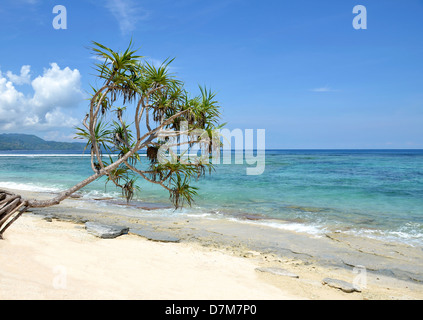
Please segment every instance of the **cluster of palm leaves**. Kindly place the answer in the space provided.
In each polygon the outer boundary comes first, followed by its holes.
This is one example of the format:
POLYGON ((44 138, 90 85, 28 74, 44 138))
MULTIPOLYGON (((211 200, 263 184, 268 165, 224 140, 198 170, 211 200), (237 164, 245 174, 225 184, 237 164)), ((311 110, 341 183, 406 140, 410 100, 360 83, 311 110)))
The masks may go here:
POLYGON ((220 114, 220 107, 213 92, 200 86, 200 94, 192 98, 185 89, 183 82, 170 73, 169 66, 173 60, 166 60, 161 66, 156 66, 137 54, 137 50, 132 49, 132 42, 124 52, 116 52, 97 42, 93 42, 93 51, 100 61, 95 66, 100 85, 94 89, 90 100, 90 109, 83 122, 83 126, 77 128, 77 137, 87 141, 86 149, 90 151, 92 170, 101 176, 106 176, 106 184, 111 182, 122 190, 122 194, 128 202, 139 188, 136 182, 139 177, 149 182, 158 184, 169 191, 170 200, 176 208, 187 204, 191 205, 197 192, 197 188, 191 186, 192 179, 196 179, 213 170, 212 161, 181 161, 181 154, 175 154, 168 148, 174 160, 169 162, 158 161, 160 147, 172 141, 172 147, 177 148, 187 143, 187 151, 196 144, 203 144, 208 141, 207 148, 201 149, 210 155, 212 151, 220 148, 220 141, 213 145, 216 130, 223 126, 219 124, 220 114), (179 138, 183 134, 188 138, 188 142, 179 138), (146 159, 139 155, 144 151, 147 155, 146 159), (192 134, 200 129, 201 135, 192 134))

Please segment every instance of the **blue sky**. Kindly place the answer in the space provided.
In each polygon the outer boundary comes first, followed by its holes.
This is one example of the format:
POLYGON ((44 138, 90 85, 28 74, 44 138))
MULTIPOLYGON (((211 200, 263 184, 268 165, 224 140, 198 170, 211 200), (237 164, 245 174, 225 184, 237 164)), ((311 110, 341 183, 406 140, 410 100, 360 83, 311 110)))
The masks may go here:
POLYGON ((193 93, 198 93, 198 83, 213 88, 223 108, 223 119, 229 129, 266 129, 266 148, 423 148, 423 0, 320 1, 186 0, 150 0, 146 1, 124 0, 16 0, 0 2, 0 132, 32 133, 49 140, 69 141, 74 131, 73 126, 80 123, 87 109, 86 92, 95 81, 92 66, 95 61, 88 48, 92 39, 116 50, 126 48, 131 38, 142 54, 157 63, 174 56, 173 70, 193 93), (353 29, 353 7, 360 4, 367 8, 367 30, 353 29), (52 11, 56 4, 67 8, 67 30, 55 30, 51 24, 55 16, 52 11))

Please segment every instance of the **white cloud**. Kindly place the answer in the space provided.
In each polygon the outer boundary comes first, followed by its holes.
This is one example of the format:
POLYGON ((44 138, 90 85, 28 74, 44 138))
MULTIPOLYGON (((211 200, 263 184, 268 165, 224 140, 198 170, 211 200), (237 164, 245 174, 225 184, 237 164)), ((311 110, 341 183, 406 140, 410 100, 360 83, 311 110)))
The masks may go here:
POLYGON ((16 120, 23 111, 23 107, 25 104, 25 99, 24 94, 16 90, 13 84, 0 74, 0 128, 3 128, 5 130, 9 129, 15 126, 16 120))
POLYGON ((63 113, 60 109, 61 108, 55 108, 55 109, 46 113, 45 116, 46 125, 50 127, 55 127, 59 123, 60 123, 62 127, 73 127, 78 124, 80 124, 78 120, 63 113))
POLYGON ((135 30, 137 21, 148 19, 149 15, 149 12, 137 6, 136 2, 132 0, 106 0, 106 7, 112 14, 115 18, 119 24, 121 32, 123 35, 130 33, 135 30))
POLYGON ((66 134, 62 132, 57 130, 52 130, 54 131, 47 131, 44 135, 40 135, 41 138, 47 141, 60 141, 75 142, 74 137, 75 139, 75 135, 74 133, 70 134, 66 134))
POLYGON ((72 70, 68 67, 62 70, 56 63, 52 63, 50 68, 45 70, 43 75, 36 78, 31 83, 34 90, 34 95, 30 102, 33 106, 34 109, 45 113, 53 107, 70 108, 74 106, 84 98, 81 90, 80 75, 79 71, 76 69, 72 70))
POLYGON ((7 71, 6 75, 12 83, 19 85, 25 84, 29 84, 31 82, 30 75, 30 67, 29 65, 25 65, 23 66, 22 66, 20 71, 20 75, 16 75, 11 72, 12 71, 7 71))
POLYGON ((77 69, 72 70, 68 67, 61 69, 56 63, 52 63, 48 69, 45 69, 43 74, 30 81, 30 66, 23 66, 19 76, 9 72, 6 73, 7 78, 0 73, 0 129, 10 131, 35 130, 45 130, 55 128, 68 128, 74 126, 80 122, 70 115, 68 110, 78 105, 84 98, 81 88, 81 75, 77 69), (30 84, 33 90, 33 94, 25 95, 24 93, 17 90, 14 84, 30 84))

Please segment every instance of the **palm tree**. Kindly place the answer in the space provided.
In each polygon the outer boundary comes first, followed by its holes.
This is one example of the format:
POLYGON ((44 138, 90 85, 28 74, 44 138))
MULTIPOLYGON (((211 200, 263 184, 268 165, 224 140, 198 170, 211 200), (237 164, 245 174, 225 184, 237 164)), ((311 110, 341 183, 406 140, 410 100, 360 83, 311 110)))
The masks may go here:
MULTIPOLYGON (((159 150, 171 137, 174 142, 173 147, 177 147, 185 143, 191 147, 198 143, 204 143, 200 135, 190 134, 202 129, 206 136, 211 138, 213 130, 219 128, 220 108, 213 92, 201 87, 199 96, 191 98, 182 81, 169 72, 169 66, 173 59, 165 61, 161 66, 157 67, 147 62, 133 49, 132 41, 124 52, 117 52, 97 42, 93 42, 92 52, 103 61, 94 65, 101 84, 100 88, 93 88, 93 93, 89 102, 89 110, 80 127, 76 127, 76 137, 88 141, 85 149, 90 151, 93 174, 74 186, 47 200, 26 199, 8 192, 0 190, 0 238, 6 229, 25 211, 30 208, 56 205, 90 183, 102 177, 106 177, 106 184, 110 182, 122 190, 122 195, 129 201, 137 189, 136 180, 140 178, 161 186, 169 192, 169 197, 175 208, 181 207, 185 203, 191 205, 197 192, 195 187, 191 186, 191 179, 204 175, 205 169, 212 171, 213 165, 206 161, 181 161, 180 156, 176 156, 175 161, 166 162, 158 161, 159 150), (141 170, 141 158, 138 154, 143 150, 147 150, 148 170, 141 170), (182 134, 187 135, 189 142, 183 142, 177 137, 182 134), (118 153, 117 159, 106 155, 104 151, 118 153), (134 120, 128 124, 123 117, 130 117, 134 120), (180 123, 186 124, 183 128, 180 123)), ((208 153, 213 150, 209 146, 208 153)))

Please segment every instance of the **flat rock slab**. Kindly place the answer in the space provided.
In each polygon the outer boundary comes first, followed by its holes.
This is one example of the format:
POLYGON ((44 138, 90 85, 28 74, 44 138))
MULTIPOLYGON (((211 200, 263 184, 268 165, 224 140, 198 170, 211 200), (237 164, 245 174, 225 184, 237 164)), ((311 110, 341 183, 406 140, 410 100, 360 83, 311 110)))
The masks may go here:
POLYGON ((344 292, 348 293, 357 292, 361 292, 361 290, 359 287, 345 281, 336 279, 328 278, 326 278, 322 280, 322 283, 334 288, 342 290, 344 292))
POLYGON ((160 242, 173 242, 175 243, 180 242, 180 239, 168 234, 151 230, 145 229, 131 229, 130 232, 137 235, 148 239, 148 240, 160 242))
POLYGON ((121 226, 111 225, 107 225, 99 223, 93 222, 86 222, 85 225, 87 232, 95 236, 105 239, 110 239, 115 238, 123 234, 126 234, 129 230, 129 228, 121 226))
POLYGON ((270 273, 275 275, 291 277, 292 278, 299 278, 299 276, 289 271, 282 268, 257 268, 254 270, 261 272, 265 272, 270 273))

